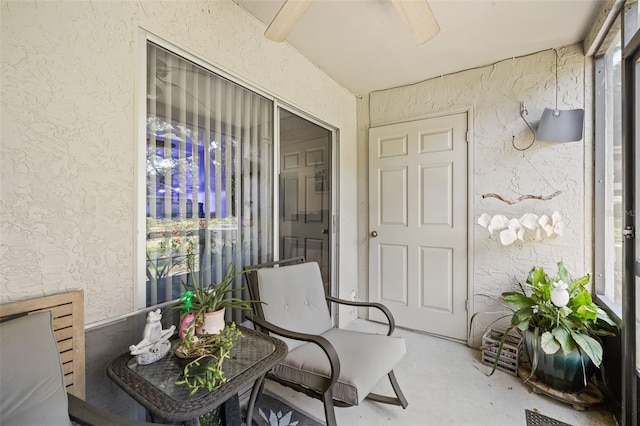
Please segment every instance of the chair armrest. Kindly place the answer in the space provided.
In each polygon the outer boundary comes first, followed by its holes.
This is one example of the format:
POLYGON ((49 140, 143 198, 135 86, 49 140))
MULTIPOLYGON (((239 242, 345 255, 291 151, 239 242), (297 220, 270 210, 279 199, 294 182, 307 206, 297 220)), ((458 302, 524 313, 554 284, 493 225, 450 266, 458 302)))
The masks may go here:
POLYGON ((380 303, 372 302, 351 301, 343 299, 336 298, 331 296, 325 296, 326 300, 336 303, 341 304, 352 306, 369 307, 373 307, 379 309, 386 316, 388 323, 389 329, 386 336, 391 336, 395 329, 395 320, 390 310, 384 305, 380 303))
POLYGON ((323 392, 332 387, 334 383, 336 383, 340 375, 340 363, 337 353, 331 343, 325 338, 321 336, 295 332, 291 330, 284 329, 261 318, 251 313, 246 314, 248 319, 262 328, 280 336, 296 340, 304 341, 316 344, 324 351, 328 358, 331 369, 331 375, 329 383, 325 390, 321 391, 323 392))
POLYGON ((113 414, 97 407, 73 395, 68 393, 68 409, 69 415, 72 421, 82 426, 110 426, 114 425, 127 426, 131 426, 152 425, 152 423, 137 421, 113 414))

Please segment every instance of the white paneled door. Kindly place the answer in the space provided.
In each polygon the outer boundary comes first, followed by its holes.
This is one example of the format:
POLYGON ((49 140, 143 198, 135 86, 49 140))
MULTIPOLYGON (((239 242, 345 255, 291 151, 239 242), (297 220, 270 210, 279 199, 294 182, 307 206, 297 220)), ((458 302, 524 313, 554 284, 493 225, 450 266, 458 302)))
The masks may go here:
MULTIPOLYGON (((457 114, 371 128, 369 134, 369 227, 369 300, 385 303, 394 314, 397 325, 466 341, 467 327, 467 150, 468 113, 457 114)), ((370 309, 370 318, 382 320, 381 314, 375 309, 370 309)))

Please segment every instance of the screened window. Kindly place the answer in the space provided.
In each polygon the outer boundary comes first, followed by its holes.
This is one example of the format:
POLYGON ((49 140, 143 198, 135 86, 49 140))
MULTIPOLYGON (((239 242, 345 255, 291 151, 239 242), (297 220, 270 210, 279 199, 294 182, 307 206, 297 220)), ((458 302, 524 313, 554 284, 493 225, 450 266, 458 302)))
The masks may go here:
MULTIPOLYGON (((186 280, 188 263, 208 282, 218 282, 231 262, 240 270, 247 265, 270 260, 273 246, 273 102, 149 41, 147 45, 146 195, 146 307, 179 298, 186 280)), ((237 287, 243 286, 239 277, 237 287)))
POLYGON ((596 133, 596 229, 597 233, 596 256, 596 293, 600 299, 620 316, 622 300, 622 277, 623 265, 622 250, 623 240, 622 181, 622 111, 621 40, 620 19, 618 19, 609 34, 596 58, 596 115, 595 119, 596 133))

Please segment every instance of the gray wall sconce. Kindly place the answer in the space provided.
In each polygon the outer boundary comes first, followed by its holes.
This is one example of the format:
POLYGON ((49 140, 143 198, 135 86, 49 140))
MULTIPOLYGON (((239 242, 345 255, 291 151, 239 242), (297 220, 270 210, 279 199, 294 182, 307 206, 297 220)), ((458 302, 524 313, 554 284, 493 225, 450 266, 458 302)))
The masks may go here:
POLYGON ((554 142, 572 142, 581 140, 583 136, 584 109, 558 110, 558 53, 556 49, 553 49, 555 54, 555 101, 555 109, 545 108, 538 126, 537 138, 539 141, 554 142))
POLYGON ((555 142, 571 142, 580 141, 583 137, 584 109, 561 110, 545 108, 538 126, 537 137, 538 141, 555 142))
POLYGON ((530 148, 536 140, 546 142, 572 142, 579 141, 583 138, 584 120, 584 109, 558 110, 558 53, 556 49, 553 49, 555 56, 555 109, 545 108, 543 112, 536 132, 529 122, 526 120, 525 115, 529 115, 523 102, 520 102, 520 115, 530 130, 533 134, 533 138, 528 146, 521 148, 517 147, 515 143, 515 136, 512 137, 512 146, 519 151, 524 151, 530 148))

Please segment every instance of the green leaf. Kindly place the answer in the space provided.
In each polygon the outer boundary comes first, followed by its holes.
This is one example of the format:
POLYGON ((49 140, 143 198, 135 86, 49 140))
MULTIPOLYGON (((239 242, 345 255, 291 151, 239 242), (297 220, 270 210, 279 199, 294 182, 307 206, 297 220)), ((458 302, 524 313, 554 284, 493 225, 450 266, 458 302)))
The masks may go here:
POLYGON ((532 307, 525 307, 513 313, 511 324, 513 326, 517 326, 524 322, 528 322, 533 315, 534 311, 532 307))
POLYGON ((615 336, 616 334, 615 332, 607 330, 601 329, 593 329, 589 331, 591 332, 589 333, 599 336, 615 336))
POLYGON ((542 305, 538 305, 538 312, 533 316, 533 320, 540 326, 544 329, 550 329, 552 325, 557 321, 557 315, 558 309, 554 306, 542 305))
POLYGON ((603 353, 602 347, 598 341, 591 337, 587 335, 573 332, 571 332, 572 337, 576 343, 589 357, 595 365, 599 367, 602 361, 603 353))
POLYGON ((590 293, 584 289, 583 289, 576 294, 575 294, 571 300, 570 305, 575 308, 585 305, 589 305, 592 303, 592 299, 590 293))
POLYGON ((597 307, 596 305, 592 303, 591 305, 585 305, 581 306, 576 310, 576 314, 581 317, 585 319, 592 320, 596 320, 597 318, 597 307))
POLYGON ((547 278, 543 268, 538 268, 534 273, 532 277, 532 285, 539 288, 541 285, 545 285, 545 283, 549 280, 545 279, 547 278))
POLYGON ((558 275, 560 279, 566 283, 570 282, 569 281, 569 275, 562 261, 557 262, 558 270, 558 275))
POLYGON ((597 308, 597 314, 596 312, 597 319, 602 321, 609 325, 616 327, 617 327, 617 325, 609 316, 605 311, 598 307, 597 308))
POLYGON ((588 275, 586 275, 575 280, 570 283, 568 288, 570 295, 574 296, 573 295, 576 290, 580 290, 581 289, 585 291, 587 290, 584 288, 590 281, 590 275, 586 274, 588 275))
POLYGON ((505 302, 512 304, 519 308, 529 307, 534 305, 537 303, 533 299, 521 293, 515 292, 506 292, 502 294, 502 296, 505 302))
POLYGON ((522 331, 528 330, 529 326, 529 320, 527 320, 520 322, 516 327, 522 331))
POLYGON ((560 348, 560 344, 550 332, 544 332, 541 336, 541 346, 543 350, 546 354, 553 354, 557 352, 560 348))
POLYGON ((540 297, 545 301, 550 300, 551 286, 551 282, 547 274, 545 273, 543 267, 537 269, 533 275, 532 283, 533 291, 540 297))
POLYGON ((543 268, 537 268, 533 274, 531 282, 531 288, 533 292, 533 298, 539 300, 550 300, 551 296, 551 286, 548 277, 543 268))
POLYGON ((562 349, 565 354, 572 352, 576 347, 574 342, 569 331, 561 327, 557 327, 552 330, 552 334, 557 341, 559 342, 562 349))

